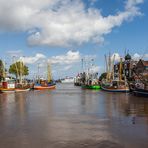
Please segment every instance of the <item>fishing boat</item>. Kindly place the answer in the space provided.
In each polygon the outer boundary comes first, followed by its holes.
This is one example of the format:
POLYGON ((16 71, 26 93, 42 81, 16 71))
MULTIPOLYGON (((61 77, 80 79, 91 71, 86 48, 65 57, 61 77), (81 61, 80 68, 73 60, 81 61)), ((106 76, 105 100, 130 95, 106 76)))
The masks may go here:
POLYGON ((56 84, 52 79, 51 70, 50 63, 48 63, 47 66, 47 80, 39 79, 38 79, 36 84, 35 82, 34 89, 35 90, 48 90, 55 89, 56 88, 56 84))
POLYGON ((148 97, 148 67, 147 69, 148 65, 148 61, 145 61, 143 60, 141 58, 132 70, 134 74, 133 75, 133 80, 135 80, 131 82, 129 86, 130 86, 130 89, 133 94, 140 97, 148 97))
POLYGON ((148 97, 148 84, 146 83, 141 83, 145 81, 142 81, 134 84, 132 83, 130 86, 130 90, 135 96, 144 97, 148 97))
MULTIPOLYGON (((98 77, 98 71, 97 73, 95 69, 94 71, 95 68, 93 67, 95 67, 93 63, 94 61, 95 60, 91 59, 91 63, 87 64, 91 66, 87 67, 85 71, 87 71, 80 74, 80 80, 79 80, 81 84, 81 88, 84 89, 97 89, 95 90, 101 89, 100 83, 98 77)), ((83 63, 82 64, 83 66, 83 63)))
POLYGON ((61 83, 74 83, 74 78, 72 77, 67 77, 63 79, 61 79, 61 83))
POLYGON ((4 79, 6 80, 2 82, 2 85, 0 89, 0 92, 5 93, 10 93, 15 92, 15 81, 11 79, 4 79))
POLYGON ((110 55, 109 55, 108 59, 105 54, 106 67, 106 71, 107 75, 105 80, 103 81, 102 82, 101 86, 102 90, 110 92, 129 92, 130 90, 126 79, 125 70, 123 67, 122 57, 121 59, 120 57, 120 62, 115 65, 114 64, 115 58, 115 54, 112 60, 110 55))
POLYGON ((56 87, 56 85, 54 84, 49 84, 47 85, 35 85, 34 88, 36 90, 46 90, 55 89, 56 87))
POLYGON ((81 86, 82 84, 82 73, 79 73, 74 79, 74 85, 77 86, 81 86))
POLYGON ((129 88, 127 84, 126 86, 124 81, 113 81, 110 83, 106 84, 102 84, 101 86, 102 90, 110 92, 129 92, 129 88))

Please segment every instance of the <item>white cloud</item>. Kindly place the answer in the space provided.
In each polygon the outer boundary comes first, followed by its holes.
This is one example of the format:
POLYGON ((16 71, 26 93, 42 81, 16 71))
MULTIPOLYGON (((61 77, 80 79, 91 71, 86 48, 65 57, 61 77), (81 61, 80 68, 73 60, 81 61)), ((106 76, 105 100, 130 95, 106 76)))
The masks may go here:
POLYGON ((71 69, 72 67, 72 65, 67 65, 69 66, 64 67, 65 72, 66 71, 71 69))
POLYGON ((10 50, 6 52, 6 53, 12 57, 18 57, 22 56, 23 53, 22 50, 10 50))
POLYGON ((104 35, 110 33, 114 27, 119 26, 125 21, 133 18, 133 17, 141 15, 140 11, 137 5, 143 2, 143 0, 127 0, 125 4, 125 9, 123 12, 119 12, 115 15, 110 15, 105 17, 101 14, 99 9, 93 8, 86 8, 84 2, 81 0, 36 0, 12 0, 8 2, 4 0, 0 0, 0 31, 24 31, 29 33, 28 42, 32 45, 37 45, 60 46, 66 46, 76 44, 80 44, 85 43, 90 41, 95 42, 102 43, 104 39, 104 35))
MULTIPOLYGON (((142 59, 147 60, 148 58, 148 54, 146 54, 140 55, 142 54, 134 53, 136 54, 132 55, 132 59, 136 61, 139 61, 137 60, 142 59)), ((112 61, 115 57, 115 62, 119 62, 121 57, 119 54, 120 53, 113 53, 111 57, 111 59, 112 61)), ((122 58, 124 58, 123 56, 122 58)))
POLYGON ((136 5, 144 2, 144 0, 127 0, 126 3, 126 9, 134 9, 136 5))
MULTIPOLYGON (((84 68, 90 68, 91 60, 91 59, 95 59, 97 57, 94 55, 86 55, 80 54, 80 52, 78 51, 70 50, 66 53, 61 55, 49 57, 48 60, 50 62, 52 66, 52 70, 55 72, 53 73, 55 77, 68 76, 74 76, 80 72, 82 72, 82 66, 81 59, 85 57, 86 58, 84 59, 89 61, 85 61, 84 67, 84 68), (87 63, 85 62, 89 62, 89 66, 87 63), (86 66, 87 64, 87 67, 85 67, 86 66)), ((93 66, 95 68, 93 69, 95 72, 98 71, 98 67, 97 66, 93 66)))
POLYGON ((135 53, 132 57, 132 59, 138 61, 141 57, 142 56, 137 53, 135 53))
POLYGON ((148 54, 145 54, 145 57, 148 61, 148 54))
POLYGON ((140 59, 148 60, 148 54, 143 54, 143 55, 136 53, 132 56, 132 59, 138 61, 140 59))
POLYGON ((53 64, 61 64, 59 65, 68 64, 72 64, 80 61, 81 57, 79 51, 73 51, 72 50, 68 51, 65 55, 54 56, 50 58, 49 58, 48 62, 49 61, 53 64))
POLYGON ((114 59, 114 62, 119 62, 121 57, 119 54, 120 53, 113 53, 111 57, 112 62, 114 59))
POLYGON ((32 56, 28 57, 20 57, 20 61, 21 60, 26 64, 33 64, 40 60, 47 58, 46 57, 46 56, 40 53, 38 53, 33 57, 34 56, 30 57, 32 56))
POLYGON ((101 70, 102 72, 102 68, 99 66, 92 66, 90 70, 91 71, 94 73, 96 72, 100 73, 101 70))

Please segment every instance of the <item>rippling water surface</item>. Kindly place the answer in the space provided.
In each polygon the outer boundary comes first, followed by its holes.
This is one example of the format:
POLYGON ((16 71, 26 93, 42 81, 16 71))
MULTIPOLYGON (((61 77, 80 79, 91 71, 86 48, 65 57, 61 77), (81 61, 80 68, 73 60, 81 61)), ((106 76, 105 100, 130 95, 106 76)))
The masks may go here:
POLYGON ((148 98, 140 98, 130 95, 132 94, 116 93, 110 93, 102 91, 83 90, 79 87, 75 87, 71 84, 59 84, 55 90, 49 91, 33 91, 20 93, 0 94, 0 148, 148 148, 148 98))

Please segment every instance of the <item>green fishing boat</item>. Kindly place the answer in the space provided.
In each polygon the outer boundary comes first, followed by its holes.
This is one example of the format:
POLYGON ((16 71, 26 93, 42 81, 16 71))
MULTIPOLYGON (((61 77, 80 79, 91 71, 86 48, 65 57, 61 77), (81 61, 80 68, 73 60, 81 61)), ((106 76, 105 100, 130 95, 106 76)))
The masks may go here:
POLYGON ((99 85, 82 85, 81 87, 84 89, 98 89, 96 90, 101 89, 101 86, 99 85))

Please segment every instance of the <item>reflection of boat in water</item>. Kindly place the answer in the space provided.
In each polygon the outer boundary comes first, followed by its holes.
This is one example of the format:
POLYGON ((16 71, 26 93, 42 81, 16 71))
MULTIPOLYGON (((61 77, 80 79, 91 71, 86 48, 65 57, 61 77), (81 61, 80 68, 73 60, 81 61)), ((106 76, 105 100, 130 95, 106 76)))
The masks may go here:
POLYGON ((72 77, 66 77, 66 78, 61 80, 61 83, 74 83, 74 78, 72 77))

